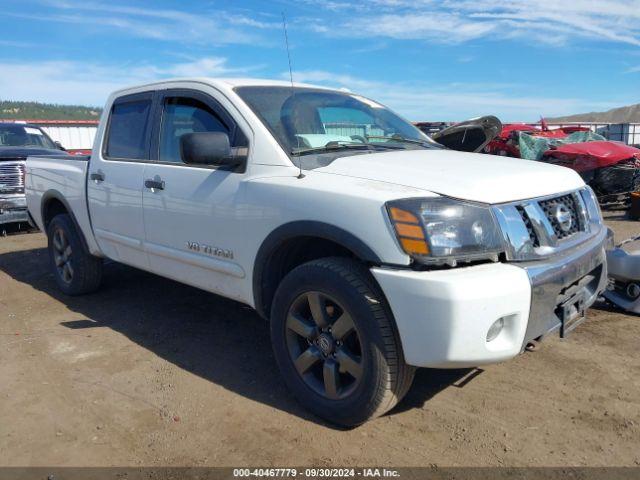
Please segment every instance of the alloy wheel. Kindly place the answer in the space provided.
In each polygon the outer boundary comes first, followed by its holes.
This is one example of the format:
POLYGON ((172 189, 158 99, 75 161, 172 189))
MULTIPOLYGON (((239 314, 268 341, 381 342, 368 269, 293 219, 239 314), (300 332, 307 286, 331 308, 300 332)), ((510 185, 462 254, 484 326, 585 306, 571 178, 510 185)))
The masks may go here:
POLYGON ((59 277, 66 283, 72 283, 74 272, 71 259, 72 255, 72 248, 64 231, 65 230, 59 228, 55 230, 52 240, 53 246, 53 258, 59 277))
POLYGON ((301 295, 291 304, 286 321, 286 340, 290 357, 297 372, 308 387, 327 399, 336 400, 347 397, 356 389, 363 377, 363 363, 360 337, 351 314, 337 301, 324 293, 312 291, 301 295))

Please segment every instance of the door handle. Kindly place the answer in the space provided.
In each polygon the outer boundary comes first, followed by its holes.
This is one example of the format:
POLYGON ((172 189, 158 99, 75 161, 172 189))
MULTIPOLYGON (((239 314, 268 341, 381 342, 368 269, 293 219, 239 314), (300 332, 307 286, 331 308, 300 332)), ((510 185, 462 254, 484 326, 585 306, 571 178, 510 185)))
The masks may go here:
POLYGON ((90 178, 91 180, 96 182, 97 183, 104 181, 105 177, 104 173, 102 171, 98 171, 90 174, 90 178))
POLYGON ((157 179, 146 179, 144 183, 145 187, 152 190, 164 190, 165 186, 165 182, 157 177, 155 178, 157 179))

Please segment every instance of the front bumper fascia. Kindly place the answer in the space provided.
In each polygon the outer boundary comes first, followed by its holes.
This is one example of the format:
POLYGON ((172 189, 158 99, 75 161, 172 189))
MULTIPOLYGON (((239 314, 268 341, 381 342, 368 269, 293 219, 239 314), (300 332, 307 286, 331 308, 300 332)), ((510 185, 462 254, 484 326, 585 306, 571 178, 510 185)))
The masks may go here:
POLYGON ((532 298, 531 309, 523 347, 530 341, 535 339, 540 340, 545 336, 562 328, 558 309, 559 305, 570 296, 579 294, 584 296, 586 308, 592 305, 606 288, 607 282, 607 266, 605 248, 607 241, 607 230, 603 225, 590 240, 545 262, 533 262, 521 265, 529 277, 532 289, 532 298))
POLYGON ((503 361, 520 354, 530 340, 539 339, 560 328, 561 322, 557 314, 559 307, 566 297, 577 293, 584 295, 586 307, 590 306, 606 286, 606 259, 604 251, 607 231, 604 227, 586 242, 550 259, 526 263, 492 263, 444 270, 418 271, 380 267, 373 267, 371 271, 385 294, 395 318, 406 362, 413 366, 439 368, 456 368, 471 367, 503 361), (491 326, 502 317, 505 326, 494 340, 487 342, 487 334, 491 326))
POLYGON ((21 223, 30 221, 29 220, 25 194, 18 194, 14 195, 0 195, 0 225, 12 223, 21 223))

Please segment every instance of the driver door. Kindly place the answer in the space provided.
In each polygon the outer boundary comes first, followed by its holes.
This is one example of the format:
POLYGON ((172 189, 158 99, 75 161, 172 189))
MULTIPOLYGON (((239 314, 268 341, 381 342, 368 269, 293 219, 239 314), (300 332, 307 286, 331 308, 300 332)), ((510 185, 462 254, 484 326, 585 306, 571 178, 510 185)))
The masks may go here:
POLYGON ((228 134, 232 147, 247 146, 247 140, 230 115, 214 97, 198 91, 184 90, 168 90, 161 92, 158 108, 158 124, 154 129, 155 137, 152 141, 152 159, 145 167, 144 176, 143 203, 146 246, 151 270, 161 275, 217 293, 237 297, 240 290, 236 284, 244 277, 244 271, 234 255, 238 242, 243 238, 241 222, 243 217, 238 211, 241 205, 243 173, 208 165, 188 165, 181 160, 180 139, 182 135, 195 132, 223 132, 228 134))

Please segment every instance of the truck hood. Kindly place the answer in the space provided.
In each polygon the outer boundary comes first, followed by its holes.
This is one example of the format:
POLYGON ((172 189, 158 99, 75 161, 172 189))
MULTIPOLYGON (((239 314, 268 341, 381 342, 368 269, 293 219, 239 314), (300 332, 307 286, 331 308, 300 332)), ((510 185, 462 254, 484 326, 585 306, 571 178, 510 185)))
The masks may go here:
POLYGON ((0 161, 7 159, 26 158, 27 156, 40 155, 57 155, 68 156, 68 153, 60 150, 43 148, 29 147, 0 147, 0 161))
POLYGON ((399 151, 357 155, 337 158, 329 165, 313 170, 318 173, 340 175, 407 186, 451 197, 492 204, 509 202, 542 196, 557 194, 582 187, 585 183, 575 171, 566 168, 539 162, 507 157, 442 150, 405 150, 399 151))

